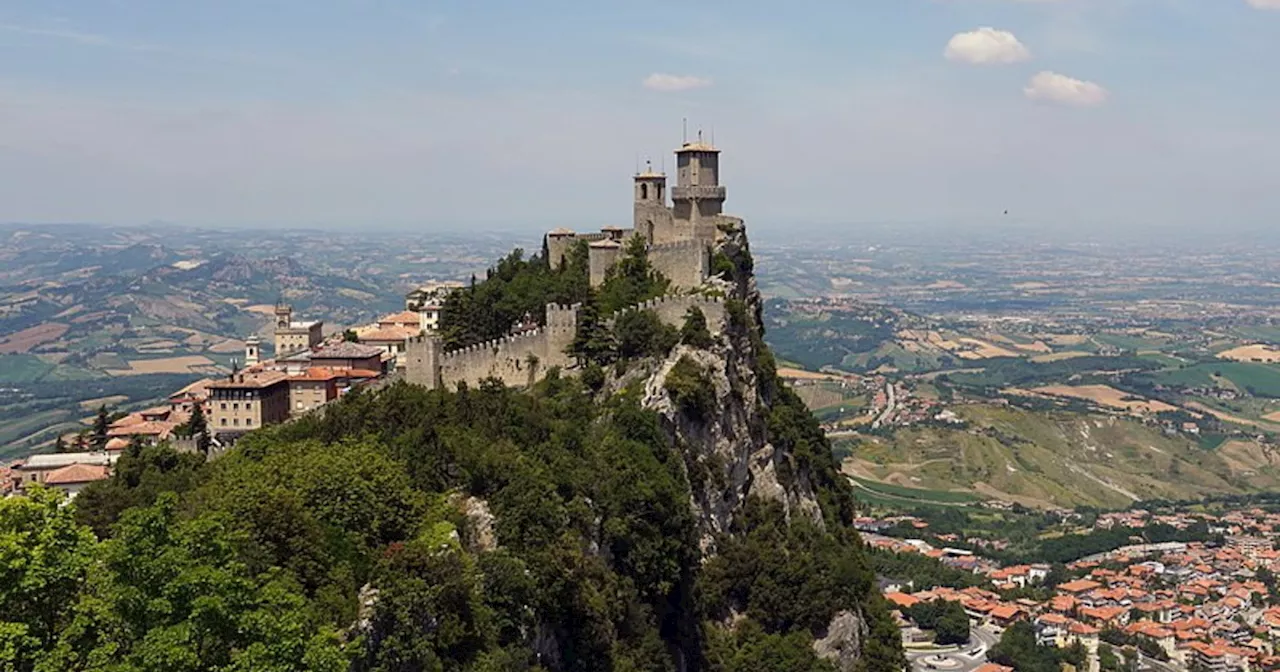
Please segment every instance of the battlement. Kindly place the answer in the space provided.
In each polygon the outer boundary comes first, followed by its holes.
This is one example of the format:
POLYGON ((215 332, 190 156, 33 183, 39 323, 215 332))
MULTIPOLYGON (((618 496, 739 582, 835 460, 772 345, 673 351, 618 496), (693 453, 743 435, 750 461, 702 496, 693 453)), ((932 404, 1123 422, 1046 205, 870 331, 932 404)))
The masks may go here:
POLYGON ((699 308, 707 319, 708 326, 712 333, 722 333, 727 320, 727 312, 724 299, 720 297, 699 295, 667 295, 645 301, 623 309, 608 318, 605 322, 611 326, 616 322, 617 317, 625 313, 648 310, 654 312, 663 323, 678 328, 684 324, 685 315, 690 308, 699 308))
POLYGON ((648 300, 625 308, 618 312, 626 312, 658 309, 672 305, 677 305, 687 310, 691 307, 716 306, 723 308, 725 302, 722 297, 701 295, 666 295, 648 300))
POLYGON ((499 338, 444 352, 441 356, 442 361, 455 357, 477 353, 483 353, 498 350, 511 346, 518 346, 526 343, 533 339, 538 339, 544 337, 544 328, 540 328, 512 334, 499 338))

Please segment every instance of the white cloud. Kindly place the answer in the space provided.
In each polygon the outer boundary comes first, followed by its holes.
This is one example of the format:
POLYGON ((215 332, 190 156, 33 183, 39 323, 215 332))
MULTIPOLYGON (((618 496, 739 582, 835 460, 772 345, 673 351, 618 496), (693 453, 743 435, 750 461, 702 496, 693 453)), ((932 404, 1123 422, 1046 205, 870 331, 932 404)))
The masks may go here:
POLYGON ((684 91, 711 86, 712 82, 709 78, 690 75, 677 75, 662 73, 653 73, 643 80, 644 87, 656 91, 684 91))
POLYGON ((1030 99, 1086 107, 1101 105, 1108 97, 1108 90, 1095 83, 1077 79, 1049 71, 1042 71, 1034 76, 1024 90, 1025 95, 1030 99))
POLYGON ((974 64, 1001 64, 1025 61, 1031 57, 1030 51, 1010 32, 989 27, 982 27, 973 31, 958 33, 951 38, 944 53, 945 57, 950 60, 974 64))
POLYGON ((1280 9, 1280 0, 1246 0, 1247 4, 1252 7, 1258 9, 1280 9))

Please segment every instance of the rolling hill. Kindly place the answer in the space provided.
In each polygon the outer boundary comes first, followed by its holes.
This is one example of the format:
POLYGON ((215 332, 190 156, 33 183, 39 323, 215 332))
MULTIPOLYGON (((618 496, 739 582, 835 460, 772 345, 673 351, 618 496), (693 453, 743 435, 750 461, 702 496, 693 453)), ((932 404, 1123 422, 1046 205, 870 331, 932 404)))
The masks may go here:
POLYGON ((1184 436, 1171 436, 1138 421, 1114 416, 1060 412, 1029 411, 993 405, 966 405, 953 408, 966 424, 959 427, 919 426, 899 429, 888 437, 866 436, 849 439, 846 447, 852 455, 845 463, 845 471, 862 479, 927 490, 968 492, 1039 506, 1122 506, 1139 499, 1192 497, 1280 487, 1280 455, 1249 440, 1230 440, 1211 450, 1184 436))

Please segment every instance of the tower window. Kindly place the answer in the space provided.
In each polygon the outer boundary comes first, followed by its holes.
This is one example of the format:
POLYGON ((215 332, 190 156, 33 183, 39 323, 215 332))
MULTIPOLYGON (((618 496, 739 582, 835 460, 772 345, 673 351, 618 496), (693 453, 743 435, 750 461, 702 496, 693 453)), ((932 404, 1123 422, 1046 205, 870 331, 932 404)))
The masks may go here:
POLYGON ((648 185, 643 183, 641 185, 641 200, 648 200, 648 185))

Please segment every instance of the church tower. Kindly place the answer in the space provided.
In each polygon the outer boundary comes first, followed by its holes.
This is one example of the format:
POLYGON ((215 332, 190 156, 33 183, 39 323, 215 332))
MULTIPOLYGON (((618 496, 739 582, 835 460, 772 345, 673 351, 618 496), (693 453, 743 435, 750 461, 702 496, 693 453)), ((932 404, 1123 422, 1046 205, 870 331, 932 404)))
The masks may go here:
POLYGON ((637 173, 634 177, 634 191, 633 228, 639 235, 643 235, 649 244, 662 242, 671 236, 671 214, 666 201, 667 179, 665 173, 653 171, 651 164, 646 163, 646 171, 637 173))
POLYGON ((245 366, 251 366, 260 363, 260 341, 257 335, 250 335, 245 342, 245 366))

